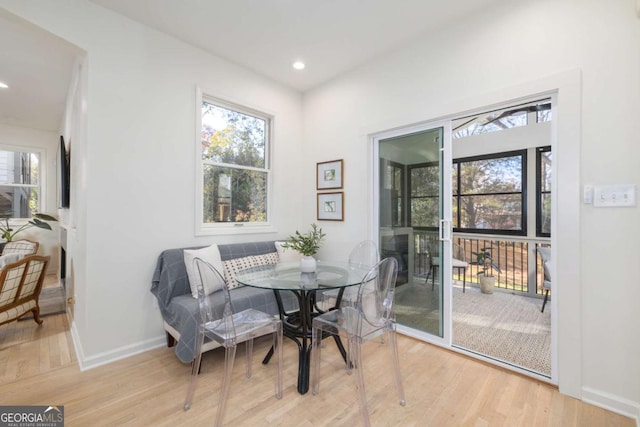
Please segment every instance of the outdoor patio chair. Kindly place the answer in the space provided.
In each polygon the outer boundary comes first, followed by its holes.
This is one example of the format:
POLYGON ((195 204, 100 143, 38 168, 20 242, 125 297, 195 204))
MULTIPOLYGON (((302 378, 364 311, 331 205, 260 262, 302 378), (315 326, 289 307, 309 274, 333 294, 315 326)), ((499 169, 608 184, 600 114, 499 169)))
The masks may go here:
POLYGON ((551 287, 552 280, 551 279, 551 248, 538 246, 537 250, 540 255, 542 260, 543 266, 544 275, 542 288, 545 292, 541 312, 544 312, 545 305, 546 305, 551 287))
MULTIPOLYGON (((458 276, 461 269, 463 278, 463 294, 466 290, 466 270, 469 264, 466 260, 466 257, 464 249, 461 245, 453 244, 452 251, 452 261, 451 268, 458 270, 458 276)), ((434 289, 435 279, 435 275, 440 265, 440 257, 430 255, 436 252, 430 248, 429 253, 429 259, 430 265, 425 284, 431 275, 432 283, 432 290, 434 289)))

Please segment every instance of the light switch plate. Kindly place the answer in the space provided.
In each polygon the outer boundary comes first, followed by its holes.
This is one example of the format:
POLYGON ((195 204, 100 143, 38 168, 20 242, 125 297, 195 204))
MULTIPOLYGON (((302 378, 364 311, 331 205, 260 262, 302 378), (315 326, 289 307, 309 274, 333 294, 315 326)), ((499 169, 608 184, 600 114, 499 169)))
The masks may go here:
POLYGON ((637 191, 636 186, 632 184, 628 185, 624 185, 595 186, 594 189, 593 203, 594 207, 633 207, 637 206, 637 199, 636 195, 637 191))
POLYGON ((593 204, 593 186, 591 185, 585 185, 583 191, 583 203, 586 204, 593 204))

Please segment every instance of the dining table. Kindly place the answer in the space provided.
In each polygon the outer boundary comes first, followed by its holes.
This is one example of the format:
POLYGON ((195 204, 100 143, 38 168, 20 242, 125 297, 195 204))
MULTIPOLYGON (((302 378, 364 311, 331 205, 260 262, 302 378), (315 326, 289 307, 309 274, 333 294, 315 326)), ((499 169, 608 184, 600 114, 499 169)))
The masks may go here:
MULTIPOLYGON (((312 349, 311 335, 313 318, 327 311, 335 309, 340 306, 344 291, 347 287, 359 285, 363 280, 368 271, 362 267, 345 262, 331 261, 318 261, 315 272, 309 273, 301 271, 299 262, 286 262, 253 267, 237 272, 236 281, 242 285, 259 288, 273 290, 275 295, 279 311, 279 316, 283 323, 283 335, 297 343, 299 353, 298 372, 298 392, 303 395, 308 391, 310 372, 310 357, 312 349), (334 302, 328 307, 319 307, 319 292, 332 289, 338 289, 334 302), (298 302, 298 309, 286 311, 282 302, 281 292, 293 292, 298 302)), ((338 334, 325 334, 322 338, 329 336, 333 337, 339 350, 346 363, 346 352, 338 334)), ((273 353, 273 346, 264 358, 263 363, 268 363, 273 353)))

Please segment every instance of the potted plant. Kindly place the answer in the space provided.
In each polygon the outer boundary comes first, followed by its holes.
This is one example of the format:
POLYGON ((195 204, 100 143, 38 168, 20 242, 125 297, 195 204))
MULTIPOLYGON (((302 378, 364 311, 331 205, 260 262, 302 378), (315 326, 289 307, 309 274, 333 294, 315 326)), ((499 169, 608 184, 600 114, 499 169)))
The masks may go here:
POLYGON ((14 229, 9 225, 10 214, 5 214, 1 216, 3 221, 0 220, 0 237, 7 243, 12 241, 18 233, 32 227, 36 227, 44 229, 51 230, 51 226, 46 221, 58 221, 55 217, 46 214, 36 213, 28 222, 14 229))
POLYGON ((322 229, 315 224, 311 224, 311 229, 308 233, 303 234, 296 230, 295 234, 290 236, 282 246, 296 251, 303 255, 301 262, 301 272, 306 273, 316 272, 316 261, 313 256, 317 253, 323 240, 326 235, 323 233, 322 229))
POLYGON ((491 253, 489 248, 483 247, 477 252, 471 252, 476 257, 476 261, 470 263, 477 265, 483 269, 478 272, 478 276, 482 293, 491 294, 493 293, 495 282, 495 277, 490 274, 490 269, 494 269, 499 272, 501 271, 498 265, 494 264, 492 261, 491 253))

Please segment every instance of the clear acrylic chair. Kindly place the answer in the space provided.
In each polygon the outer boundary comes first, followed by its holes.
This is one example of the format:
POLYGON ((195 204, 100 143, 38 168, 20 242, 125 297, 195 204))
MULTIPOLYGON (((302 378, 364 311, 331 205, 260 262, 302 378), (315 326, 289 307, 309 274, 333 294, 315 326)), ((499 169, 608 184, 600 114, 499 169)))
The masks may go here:
POLYGON ((393 258, 386 258, 377 264, 367 273, 358 289, 356 304, 343 307, 325 313, 313 319, 312 338, 312 368, 311 377, 313 394, 317 394, 319 390, 321 348, 320 343, 323 336, 340 334, 344 334, 349 341, 348 362, 354 367, 356 386, 358 391, 360 407, 365 427, 370 425, 365 392, 361 347, 364 342, 386 332, 390 351, 392 372, 394 376, 400 404, 404 407, 405 401, 400 372, 395 329, 395 317, 393 308, 395 285, 398 268, 397 261, 393 258))
POLYGON ((366 240, 359 243, 351 252, 349 256, 349 264, 359 268, 370 268, 379 262, 380 258, 377 246, 375 242, 371 240, 366 240))
MULTIPOLYGON (((350 266, 364 270, 368 270, 381 260, 376 243, 371 240, 366 240, 358 243, 350 253, 348 262, 350 266)), ((323 292, 322 297, 323 307, 326 309, 340 305, 344 302, 346 304, 353 304, 357 298, 357 288, 341 288, 340 290, 336 289, 323 292), (342 300, 338 303, 338 296, 342 300)))
POLYGON ((229 289, 221 274, 209 263, 199 258, 194 258, 195 271, 200 275, 200 281, 197 285, 201 321, 199 327, 196 346, 196 357, 192 366, 191 380, 187 393, 184 409, 190 409, 197 382, 202 354, 201 351, 205 338, 218 342, 225 350, 225 361, 222 387, 220 392, 218 410, 216 415, 215 426, 221 426, 223 420, 236 351, 236 347, 238 343, 246 342, 247 364, 247 377, 251 377, 251 365, 253 338, 268 334, 273 334, 273 343, 278 362, 278 371, 276 381, 276 396, 279 400, 282 396, 282 376, 283 364, 282 343, 283 339, 282 322, 276 317, 254 309, 248 309, 238 313, 233 313, 229 289), (213 277, 225 284, 224 288, 207 296, 204 292, 203 281, 213 277), (222 316, 216 316, 211 307, 210 298, 224 298, 224 303, 222 316))

